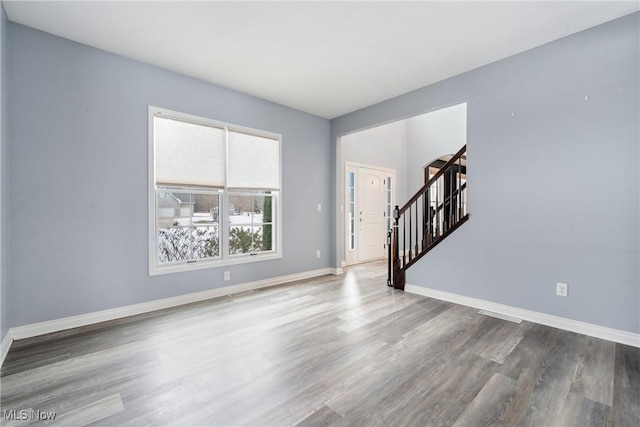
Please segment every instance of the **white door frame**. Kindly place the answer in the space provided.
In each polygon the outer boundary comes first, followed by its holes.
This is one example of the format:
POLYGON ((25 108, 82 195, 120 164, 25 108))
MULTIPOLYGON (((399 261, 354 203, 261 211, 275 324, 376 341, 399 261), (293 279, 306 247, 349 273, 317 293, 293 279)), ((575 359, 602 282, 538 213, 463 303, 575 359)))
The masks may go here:
MULTIPOLYGON (((387 215, 391 215, 396 202, 396 173, 394 169, 348 161, 345 162, 343 181, 344 207, 344 233, 343 240, 345 251, 345 261, 346 265, 358 264, 358 235, 357 216, 355 218, 353 231, 350 226, 350 212, 354 213, 358 212, 358 168, 364 168, 382 171, 385 177, 384 198, 385 202, 390 202, 387 198, 387 180, 391 177, 391 198, 387 215), (354 182, 355 190, 353 211, 350 209, 349 174, 354 172, 354 182)), ((386 246, 386 229, 383 238, 386 246)), ((386 258, 386 249, 384 255, 386 258)))

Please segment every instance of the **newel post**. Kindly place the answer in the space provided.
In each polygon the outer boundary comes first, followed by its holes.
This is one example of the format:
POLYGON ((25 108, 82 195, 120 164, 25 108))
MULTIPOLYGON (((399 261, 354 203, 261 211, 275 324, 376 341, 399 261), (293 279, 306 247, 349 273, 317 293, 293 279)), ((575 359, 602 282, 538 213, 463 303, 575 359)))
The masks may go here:
POLYGON ((392 229, 390 229, 387 234, 387 238, 388 262, 388 269, 387 286, 390 287, 392 286, 392 235, 393 237, 392 229))
POLYGON ((391 286, 395 284, 395 277, 399 269, 399 258, 398 235, 398 227, 400 214, 400 210, 398 205, 396 205, 393 211, 393 218, 394 220, 391 232, 391 238, 390 265, 390 276, 388 281, 388 285, 391 286))

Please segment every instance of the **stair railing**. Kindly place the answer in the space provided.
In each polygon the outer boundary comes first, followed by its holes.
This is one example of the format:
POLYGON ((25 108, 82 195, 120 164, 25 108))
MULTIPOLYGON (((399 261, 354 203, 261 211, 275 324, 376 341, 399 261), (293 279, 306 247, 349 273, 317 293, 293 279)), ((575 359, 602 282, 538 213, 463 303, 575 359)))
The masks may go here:
POLYGON ((387 237, 389 250, 389 267, 387 284, 395 288, 404 290, 406 270, 467 220, 469 216, 467 212, 466 173, 466 144, 430 178, 418 192, 401 208, 396 204, 393 214, 394 224, 387 237))

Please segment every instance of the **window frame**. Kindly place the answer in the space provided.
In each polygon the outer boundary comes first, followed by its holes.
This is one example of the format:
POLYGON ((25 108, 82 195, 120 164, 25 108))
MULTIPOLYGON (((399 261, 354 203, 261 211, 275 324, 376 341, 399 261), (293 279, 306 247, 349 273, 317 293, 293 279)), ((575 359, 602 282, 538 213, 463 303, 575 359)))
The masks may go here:
POLYGON ((149 105, 148 110, 148 256, 149 276, 219 267, 272 260, 282 258, 282 138, 280 134, 219 121, 207 118, 149 105), (278 179, 279 186, 278 190, 268 189, 250 189, 261 191, 271 191, 274 214, 272 220, 272 231, 273 247, 272 251, 230 255, 228 247, 229 229, 229 193, 248 190, 244 189, 228 188, 226 179, 220 194, 219 240, 220 258, 205 258, 192 261, 175 262, 163 264, 158 263, 158 231, 156 197, 155 151, 154 134, 154 120, 156 116, 162 116, 193 124, 216 127, 225 129, 225 149, 227 156, 225 163, 225 177, 228 177, 228 131, 234 131, 277 140, 278 144, 278 158, 279 162, 278 179))

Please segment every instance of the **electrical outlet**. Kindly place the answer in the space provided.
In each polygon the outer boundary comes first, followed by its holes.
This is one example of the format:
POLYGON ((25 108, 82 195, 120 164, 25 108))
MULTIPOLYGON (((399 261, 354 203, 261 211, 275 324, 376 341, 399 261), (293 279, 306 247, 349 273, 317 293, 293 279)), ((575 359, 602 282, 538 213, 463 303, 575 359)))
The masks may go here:
POLYGON ((224 280, 226 281, 230 280, 230 271, 225 271, 224 274, 224 280))
POLYGON ((321 251, 319 250, 316 251, 316 256, 317 258, 321 258, 321 251))
POLYGON ((317 211, 320 212, 322 211, 322 206, 319 202, 319 204, 317 204, 317 211))
POLYGON ((558 296, 567 297, 568 293, 568 284, 558 282, 556 291, 558 296))

